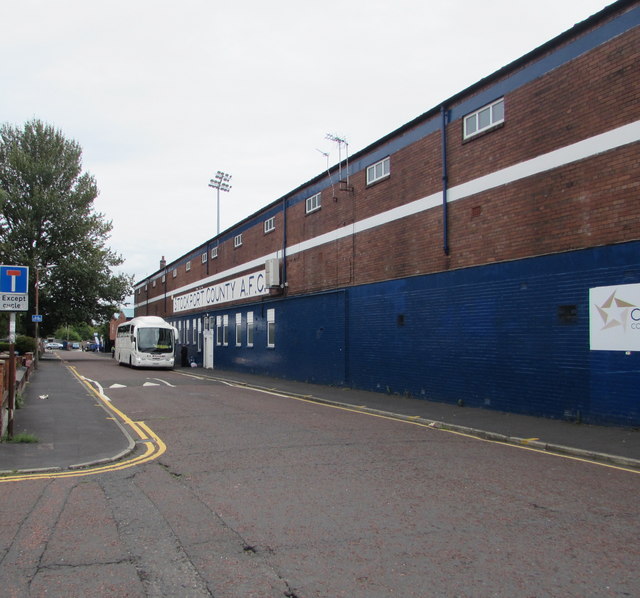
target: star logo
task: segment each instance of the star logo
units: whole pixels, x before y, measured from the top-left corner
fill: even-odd
[[[599,306],[595,306],[602,320],[603,325],[601,330],[615,328],[621,326],[624,331],[626,331],[629,318],[630,311],[637,306],[616,297],[617,289]]]

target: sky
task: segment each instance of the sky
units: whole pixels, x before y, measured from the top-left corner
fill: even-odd
[[[221,232],[325,171],[339,161],[338,144],[327,139],[327,134],[347,139],[350,156],[610,4],[613,0],[538,0],[531,2],[508,0],[428,2],[424,0],[173,0],[0,0],[0,123],[20,127],[34,118],[53,126],[82,147],[82,169],[95,177],[100,193],[93,206],[114,226],[106,244],[126,261],[117,269],[138,281],[157,271],[162,255],[169,263],[217,234],[216,191],[207,185],[218,170],[231,174],[231,192],[220,194],[220,228]]]

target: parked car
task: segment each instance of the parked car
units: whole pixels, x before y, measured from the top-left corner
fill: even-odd
[[[62,343],[54,342],[49,342],[45,345],[46,349],[61,349],[63,348],[63,344]]]

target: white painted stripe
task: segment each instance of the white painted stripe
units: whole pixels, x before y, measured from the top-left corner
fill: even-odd
[[[640,140],[640,120],[619,128],[553,151],[497,171],[452,188],[448,196],[448,201],[454,201],[503,185],[507,184],[563,166],[622,146]]]
[[[448,203],[560,167],[609,151],[640,140],[640,120],[609,131],[494,172],[448,189],[447,198]],[[359,221],[355,223],[287,247],[287,256],[294,255],[352,235],[440,206],[442,202],[442,190],[433,194]],[[245,271],[264,266],[267,259],[282,257],[282,251],[277,251],[200,280],[167,293],[168,297],[223,279]],[[136,308],[164,299],[164,295],[148,300],[135,303]]]

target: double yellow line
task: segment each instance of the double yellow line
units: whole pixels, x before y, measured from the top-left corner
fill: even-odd
[[[117,409],[105,395],[97,391],[84,377],[79,374],[74,366],[67,366],[76,378],[93,394],[99,399],[106,411],[114,414],[114,418],[123,425],[129,427],[138,438],[137,442],[146,445],[143,454],[127,459],[119,460],[115,462],[94,467],[88,466],[84,469],[74,469],[62,471],[27,472],[0,477],[0,483],[7,482],[61,478],[81,477],[122,470],[149,462],[161,456],[166,450],[166,445],[151,429],[144,421],[134,421],[121,411]]]

